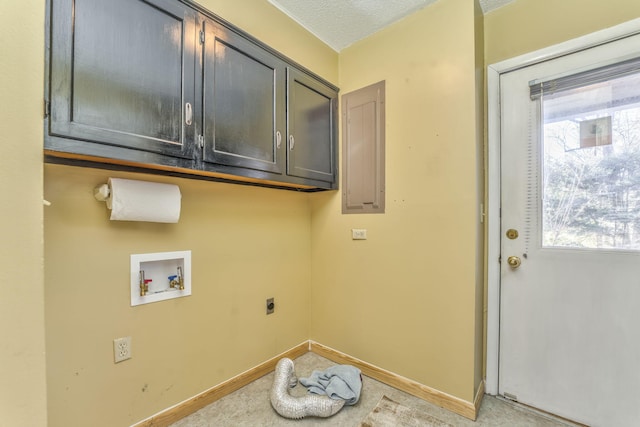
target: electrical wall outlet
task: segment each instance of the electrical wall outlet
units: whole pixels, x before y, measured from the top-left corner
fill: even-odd
[[[275,309],[275,305],[274,298],[270,298],[266,300],[266,314],[268,315],[274,313]]]
[[[367,238],[367,230],[365,229],[352,229],[352,240],[366,240]]]
[[[131,346],[131,337],[123,337],[121,338],[114,339],[114,358],[115,364],[131,358],[132,357]]]

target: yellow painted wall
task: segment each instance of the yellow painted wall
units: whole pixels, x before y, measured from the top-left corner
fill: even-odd
[[[0,156],[2,163],[0,170],[0,233],[2,240],[0,247],[0,261],[3,289],[0,298],[0,425],[13,426],[46,426],[46,395],[45,372],[43,257],[42,236],[42,131],[41,127],[42,109],[43,73],[44,4],[41,0],[0,1],[0,14],[3,18],[0,34]]]
[[[341,193],[323,193],[314,198],[312,242],[312,339],[429,386],[471,402],[481,375],[477,361],[481,357],[481,315],[482,260],[477,249],[481,235],[478,211],[478,181],[480,165],[476,121],[478,114],[473,0],[443,0],[342,51],[340,55],[340,86],[343,94],[382,80],[386,80],[386,214],[341,215]],[[351,241],[350,228],[368,229],[368,241]]]
[[[311,238],[311,209],[309,195],[288,191],[46,164],[44,168],[44,192],[54,205],[46,209],[44,219],[48,426],[121,426],[133,424],[226,380],[308,339],[310,334]],[[337,84],[338,55],[265,1],[203,0],[200,4],[257,37],[270,46]],[[110,177],[121,177],[179,184],[182,192],[182,214],[179,224],[110,222],[105,205],[94,200],[92,190]],[[129,254],[191,249],[192,253],[193,296],[131,308],[129,305]],[[14,176],[33,175],[34,197],[40,197],[41,115],[41,77],[28,97],[31,104],[27,120],[19,116],[19,128],[33,128],[33,167]],[[113,338],[132,336],[133,359],[116,365],[113,361]],[[40,77],[43,66],[42,36],[25,53]],[[265,316],[265,299],[276,297],[276,314]],[[26,144],[15,136],[11,142]],[[34,245],[41,250],[39,236]],[[43,34],[39,24],[36,34]],[[36,311],[42,317],[42,306]]]
[[[636,0],[618,0],[596,1],[572,0],[518,0],[485,15],[485,47],[487,65],[563,42],[640,17],[640,2]]]
[[[4,164],[0,171],[2,235],[6,241],[1,250],[5,290],[0,301],[0,424],[16,426],[46,425],[48,397],[49,426],[86,425],[128,425],[175,404],[309,338],[469,401],[479,382],[478,308],[481,249],[477,204],[481,190],[477,139],[478,107],[472,0],[442,0],[343,52],[339,56],[263,0],[201,0],[201,4],[332,82],[340,85],[344,93],[383,79],[387,81],[387,213],[383,215],[340,215],[340,192],[331,192],[308,195],[242,186],[51,165],[41,163],[44,0],[0,1],[0,16],[15,16],[0,27],[0,148]],[[484,17],[486,65],[639,17],[640,5],[636,0],[617,0],[585,6],[582,0],[519,0]],[[92,199],[91,190],[111,176],[177,183],[183,191],[183,220],[177,225],[110,223],[105,206]],[[131,309],[126,286],[130,253],[187,249],[193,250],[194,296]],[[134,359],[118,365],[112,363],[112,338],[132,335]],[[278,299],[277,313],[267,318],[262,313],[267,295]],[[356,242],[350,240],[350,228],[368,228],[369,240]],[[43,231],[42,191],[54,204],[45,210]]]
[[[87,425],[119,426],[134,423],[212,387],[308,339],[309,332],[310,262],[309,204],[306,195],[275,190],[207,182],[50,165],[45,165],[45,195],[54,204],[46,210],[45,221],[47,375],[50,426]],[[111,176],[179,184],[182,194],[182,212],[179,224],[111,222],[105,204],[97,202],[92,195],[93,188],[107,180]],[[130,308],[129,283],[130,254],[170,251],[192,250],[192,296]],[[133,359],[116,365],[113,361],[113,338],[132,336]],[[277,311],[273,316],[265,316],[265,299],[276,297]]]

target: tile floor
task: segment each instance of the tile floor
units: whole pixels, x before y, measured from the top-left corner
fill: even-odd
[[[504,427],[550,427],[557,426],[566,427],[572,425],[532,412],[491,396],[485,396],[476,423],[470,420],[367,377],[363,376],[363,385],[361,397],[355,406],[346,406],[334,416],[326,419],[316,418],[307,418],[300,420],[291,420],[280,417],[270,406],[269,395],[274,373],[271,373],[251,383],[239,390],[215,402],[195,413],[173,424],[172,427],[230,427],[305,426],[358,427],[361,421],[376,405],[383,395],[406,406],[427,412],[431,415],[456,427],[483,427],[487,426]],[[312,353],[308,353],[294,360],[298,377],[308,377],[313,370],[324,370],[335,363]],[[297,396],[306,393],[306,389],[299,384],[290,393]]]

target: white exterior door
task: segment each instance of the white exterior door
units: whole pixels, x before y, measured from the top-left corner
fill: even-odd
[[[633,65],[633,58],[640,56],[640,36],[635,36],[500,75],[501,129],[501,265],[498,393],[510,399],[586,424],[596,426],[640,426],[640,61]]]

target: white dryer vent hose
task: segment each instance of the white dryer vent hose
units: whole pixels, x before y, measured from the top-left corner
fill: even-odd
[[[298,380],[295,374],[293,361],[287,357],[279,360],[276,366],[274,380],[271,390],[270,395],[271,404],[278,414],[286,418],[293,419],[300,419],[308,416],[323,417],[329,417],[341,410],[345,403],[345,400],[336,400],[329,397],[312,394],[308,394],[301,397],[292,397],[289,393],[289,389],[295,386]]]

